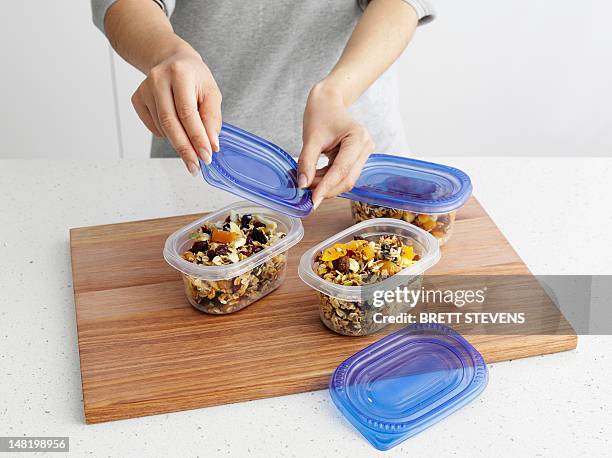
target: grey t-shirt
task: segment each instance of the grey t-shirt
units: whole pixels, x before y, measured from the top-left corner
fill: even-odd
[[[308,94],[313,85],[327,75],[339,58],[368,0],[301,1],[289,0],[150,0],[157,2],[169,16],[175,32],[189,43],[200,53],[212,72],[223,95],[222,112],[224,120],[263,137],[280,146],[294,156],[299,154],[302,144],[302,117]],[[352,115],[368,129],[376,145],[376,151],[399,154],[406,153],[407,147],[398,104],[398,93],[395,68],[391,67],[351,107]],[[102,30],[106,10],[117,0],[92,0],[94,22]],[[427,0],[403,0],[413,6],[422,24],[433,18],[433,11]],[[167,140],[154,138],[151,153],[152,157],[172,157],[177,155]]]

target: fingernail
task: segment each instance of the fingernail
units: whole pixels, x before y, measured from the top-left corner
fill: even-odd
[[[219,144],[219,138],[217,134],[214,139],[214,144],[213,146],[214,152],[219,152],[220,149]]]
[[[298,178],[298,187],[301,188],[306,188],[307,186],[307,178],[305,174],[301,173]]]
[[[194,162],[189,162],[187,165],[188,169],[192,176],[197,177],[199,174],[200,169],[198,164]]]
[[[211,158],[212,154],[213,153],[204,148],[200,148],[199,151],[205,164],[208,165],[212,162]]]
[[[322,197],[316,197],[313,201],[313,210],[316,210],[319,206],[321,203],[323,199]]]

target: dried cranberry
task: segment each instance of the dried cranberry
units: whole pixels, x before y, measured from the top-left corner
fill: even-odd
[[[229,222],[225,222],[222,227],[223,230],[227,232],[229,232],[231,228]]]
[[[205,252],[208,250],[209,246],[207,242],[205,241],[196,241],[190,250],[193,254],[197,254],[199,252]]]
[[[252,222],[253,226],[256,228],[266,227],[265,226],[265,224],[258,220],[254,219]]]
[[[261,228],[257,227],[252,232],[252,236],[253,240],[258,242],[262,244],[266,244],[268,240],[268,239],[265,233]]]
[[[229,249],[227,245],[219,245],[215,250],[215,254],[216,256],[220,256],[228,253],[229,251]]]
[[[249,232],[246,237],[246,241],[245,243],[246,245],[251,244],[253,240],[252,235],[252,234],[253,233]]]
[[[215,256],[215,250],[211,249],[209,250],[208,250],[206,254],[209,259],[212,260]]]
[[[254,245],[252,249],[252,253],[256,253],[264,249],[263,248],[263,247],[259,245]]]
[[[202,226],[201,229],[202,233],[205,233],[210,235],[212,234],[211,230],[207,227],[206,226]]]
[[[244,228],[248,228],[252,220],[252,215],[248,214],[246,214],[242,216],[241,221],[241,227]]]
[[[338,271],[342,273],[347,273],[349,270],[349,257],[345,255],[346,256],[344,256],[333,261],[334,268]]]

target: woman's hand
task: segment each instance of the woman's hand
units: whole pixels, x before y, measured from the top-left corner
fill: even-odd
[[[311,187],[313,204],[315,210],[323,199],[333,197],[352,189],[360,174],[363,166],[374,149],[374,145],[366,129],[353,119],[344,103],[339,91],[321,82],[314,86],[309,95],[304,115],[303,128],[303,147],[299,158],[298,171],[298,183],[300,187]],[[317,171],[316,165],[321,154],[325,154],[329,159],[329,165]]]
[[[132,97],[132,103],[140,118],[151,132],[158,137],[166,137],[185,163],[188,169],[193,175],[197,175],[199,168],[198,157],[208,164],[212,161],[212,152],[219,150],[219,135],[222,123],[221,110],[221,93],[210,71],[198,53],[190,47],[185,47],[167,56],[148,71],[147,76]]]
[[[309,95],[304,117],[303,139],[304,145],[299,159],[298,178],[300,187],[311,186],[314,209],[318,206],[324,198],[333,197],[352,188],[359,176],[362,168],[374,146],[366,130],[351,117],[347,109],[398,57],[409,41],[417,25],[418,17],[415,9],[403,0],[371,0],[353,32],[339,60],[326,78],[312,89]],[[330,158],[330,166],[316,171],[317,160],[322,153]]]

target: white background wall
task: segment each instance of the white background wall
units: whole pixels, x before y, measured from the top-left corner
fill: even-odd
[[[477,0],[433,0],[438,14],[436,21],[419,29],[412,44],[399,61],[403,112],[411,147],[419,156],[454,155],[608,155],[612,153],[612,29],[612,2],[605,0],[515,0],[508,2]],[[147,157],[151,138],[132,110],[129,98],[143,77],[111,52],[104,39],[91,23],[89,2],[84,0],[24,0],[3,4],[0,34],[2,69],[0,76],[0,157],[69,157],[90,161],[100,157]]]
[[[0,157],[57,157],[66,156],[91,160],[101,156],[110,157],[117,155],[119,142],[116,126],[108,47],[103,36],[95,31],[90,19],[90,6],[87,0],[19,0],[2,2],[0,9]]]

